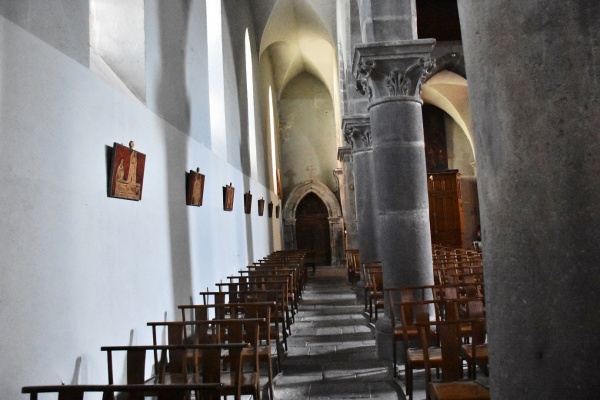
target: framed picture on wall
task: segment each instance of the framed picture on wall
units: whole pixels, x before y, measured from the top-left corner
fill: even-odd
[[[264,211],[265,200],[261,198],[261,199],[258,200],[258,215],[263,217]]]
[[[199,168],[197,168],[196,171],[190,170],[186,175],[186,204],[192,206],[202,206],[203,200],[203,196],[205,179],[205,175],[199,173]]]
[[[244,210],[246,214],[250,214],[251,213],[252,197],[250,191],[244,194]]]
[[[268,207],[268,217],[271,218],[272,218],[273,214],[273,206],[274,208],[273,202],[269,202]]]
[[[234,195],[234,190],[235,190],[231,182],[230,184],[223,187],[223,209],[226,211],[232,211],[233,209]]]
[[[112,160],[110,173],[109,196],[112,197],[138,201],[142,199],[142,193],[146,155],[134,150],[134,143],[132,140],[127,147],[115,142],[112,151]]]

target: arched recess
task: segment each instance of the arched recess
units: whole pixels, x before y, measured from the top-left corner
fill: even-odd
[[[470,144],[473,154],[476,159],[472,134],[471,118],[469,104],[467,82],[465,78],[455,73],[448,70],[442,70],[428,79],[423,86],[422,94],[422,98],[425,103],[431,104],[445,111],[461,128],[465,134]]]
[[[327,207],[329,224],[331,253],[331,258],[332,266],[340,266],[344,252],[343,243],[343,222],[341,208],[337,199],[333,193],[327,186],[320,182],[315,180],[307,180],[295,186],[291,192],[284,206],[283,213],[284,235],[284,245],[285,249],[294,249],[297,247],[296,232],[296,212],[299,202],[309,193],[314,193],[320,198]]]
[[[444,111],[454,122],[457,129],[453,130],[455,141],[453,147],[454,165],[450,168],[457,169],[461,172],[461,190],[463,205],[464,228],[465,242],[467,244],[475,240],[477,228],[479,224],[479,202],[477,191],[476,153],[473,140],[471,118],[468,93],[468,83],[466,77],[463,57],[456,53],[450,53],[438,58],[435,69],[431,72],[423,86],[422,97],[425,104],[433,105]],[[456,160],[463,160],[463,165],[470,164],[468,168],[458,167]]]

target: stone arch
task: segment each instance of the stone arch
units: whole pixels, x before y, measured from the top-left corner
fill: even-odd
[[[330,232],[331,260],[333,266],[340,266],[342,261],[344,252],[343,233],[343,221],[341,207],[338,200],[333,193],[327,186],[320,182],[315,180],[307,180],[295,186],[292,190],[284,206],[283,213],[284,235],[284,245],[285,249],[294,249],[297,247],[296,232],[296,212],[299,202],[309,193],[313,193],[317,195],[327,207]]]
[[[450,52],[436,58],[434,68],[429,71],[424,80],[425,82],[438,73],[445,70],[452,72],[462,77],[462,78],[467,79],[464,57],[462,54],[455,52]]]

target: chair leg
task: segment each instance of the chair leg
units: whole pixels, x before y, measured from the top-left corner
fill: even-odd
[[[269,398],[270,400],[274,400],[273,380],[273,376],[272,361],[270,356],[268,359],[268,366],[269,394]]]
[[[410,365],[405,364],[406,387],[408,392],[409,400],[413,400],[413,382],[412,369]]]
[[[281,367],[281,357],[282,345],[279,339],[278,338],[275,342],[275,344],[277,355],[277,373],[281,373],[282,372]]]
[[[397,378],[397,355],[396,344],[394,340],[392,340],[392,344],[393,348],[392,347],[393,359],[393,369],[394,367],[393,374],[394,378]]]

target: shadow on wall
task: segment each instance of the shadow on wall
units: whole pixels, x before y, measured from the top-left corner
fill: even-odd
[[[155,7],[158,22],[157,31],[160,49],[160,70],[157,75],[156,96],[157,113],[188,135],[190,124],[190,107],[186,84],[185,57],[189,20],[190,0],[185,0],[180,2],[169,2],[157,1]],[[191,250],[188,215],[186,207],[184,190],[185,172],[188,168],[187,159],[181,155],[188,154],[186,140],[181,140],[181,137],[164,132],[166,155],[168,206],[171,253],[171,269],[173,288],[174,304],[184,304],[192,291]]]

